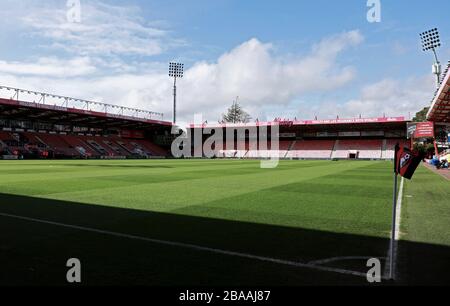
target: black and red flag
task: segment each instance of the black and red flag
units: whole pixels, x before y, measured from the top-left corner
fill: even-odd
[[[405,147],[402,148],[397,144],[395,148],[395,173],[405,178],[410,180],[418,166],[423,159],[424,156],[418,152],[411,150]]]
[[[390,246],[390,268],[389,273],[390,279],[395,279],[395,246],[397,229],[396,225],[397,219],[397,187],[398,175],[410,180],[418,166],[423,159],[424,155],[416,151],[412,151],[406,147],[400,148],[398,142],[395,147],[394,168],[395,173],[394,178],[393,206],[392,225],[391,237]]]

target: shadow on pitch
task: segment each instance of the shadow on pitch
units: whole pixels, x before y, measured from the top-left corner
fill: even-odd
[[[365,278],[295,267],[180,247],[147,242],[77,229],[0,216],[0,261],[2,265],[0,285],[66,285],[66,260],[73,257],[78,258],[82,261],[83,285],[251,285],[255,286],[272,285],[367,285]],[[162,240],[186,243],[213,248],[293,261],[307,262],[327,258],[347,256],[370,256],[382,258],[387,254],[388,239],[286,227],[181,215],[134,210],[4,194],[0,194],[0,213],[20,216]],[[450,284],[450,247],[403,241],[399,244],[399,284]],[[365,272],[365,262],[358,261],[334,262],[335,267]]]

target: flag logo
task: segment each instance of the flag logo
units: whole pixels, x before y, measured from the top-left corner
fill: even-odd
[[[395,173],[398,174],[407,179],[411,179],[415,171],[422,160],[423,156],[417,152],[409,150],[408,148],[400,148],[397,143],[395,150]]]
[[[406,154],[401,158],[400,163],[400,168],[402,168],[410,161],[411,157],[411,155],[407,153],[408,154]]]

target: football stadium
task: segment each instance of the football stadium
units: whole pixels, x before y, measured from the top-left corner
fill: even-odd
[[[421,120],[392,112],[388,115],[326,118],[274,118],[209,122],[193,120],[184,126],[176,123],[177,83],[183,81],[184,65],[172,61],[169,66],[170,80],[175,82],[173,96],[166,97],[173,108],[172,115],[152,109],[131,107],[110,100],[106,103],[75,97],[0,83],[0,238],[1,286],[148,286],[262,288],[331,285],[450,285],[450,190],[448,162],[450,151],[450,63],[444,71],[437,70],[438,88],[423,103],[426,112]],[[437,30],[433,30],[424,35],[437,35]]]
[[[408,148],[411,143],[407,138],[407,121],[404,117],[262,122],[231,126],[236,130],[280,125],[278,150],[259,150],[258,139],[235,139],[229,148],[224,138],[224,149],[215,151],[215,158],[173,158],[170,151],[172,122],[146,118],[151,113],[138,117],[14,99],[22,94],[45,97],[50,95],[2,87],[14,97],[0,100],[2,129],[0,133],[3,159],[1,163],[1,211],[3,239],[2,261],[8,263],[2,283],[28,285],[37,282],[59,285],[65,266],[55,264],[75,255],[89,262],[89,268],[83,273],[86,284],[189,285],[248,285],[366,284],[367,259],[380,258],[385,274],[388,269],[393,160],[395,143]],[[414,181],[402,183],[403,205],[397,281],[406,284],[442,284],[448,281],[448,215],[448,181],[422,166]],[[278,168],[261,170],[259,158],[280,158]],[[448,99],[435,102],[436,113],[447,109],[443,122],[448,121]],[[432,223],[422,224],[425,203],[433,204],[433,209],[426,212]],[[206,125],[191,124],[190,130],[200,129],[203,136]],[[208,128],[225,129],[226,124],[216,124]],[[449,84],[443,83],[442,90],[449,90]],[[104,259],[114,253],[114,258]]]

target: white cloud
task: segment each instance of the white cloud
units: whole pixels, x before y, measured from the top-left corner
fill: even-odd
[[[25,16],[21,18],[22,23],[32,29],[35,36],[47,38],[51,41],[49,46],[80,55],[100,56],[117,55],[138,55],[149,56],[162,53],[165,47],[170,46],[180,42],[170,38],[167,31],[149,25],[141,16],[141,12],[138,7],[126,6],[116,6],[95,1],[81,1],[81,23],[68,22],[66,6],[58,9],[37,7],[32,10]]]
[[[351,118],[360,116],[365,117],[398,116],[413,117],[415,113],[421,110],[430,103],[435,87],[434,79],[432,75],[420,77],[412,77],[405,80],[388,79],[384,79],[373,84],[367,85],[361,89],[360,95],[357,99],[352,99],[341,104],[322,103],[306,110],[309,116],[316,114],[323,118],[331,118],[337,116]]]
[[[67,22],[65,1],[54,1],[37,4],[33,0],[19,1],[5,0],[0,16],[3,17],[1,24],[14,24],[23,34],[38,38],[42,52],[63,50],[64,57],[36,56],[36,45],[32,45],[34,54],[33,60],[17,61],[0,61],[0,84],[49,92],[121,105],[136,107],[166,113],[166,119],[170,119],[172,110],[172,84],[166,73],[167,63],[143,62],[142,57],[164,53],[167,49],[184,43],[173,38],[171,33],[144,20],[140,8],[131,6],[116,6],[92,0],[82,0],[82,23]],[[347,101],[319,102],[315,104],[306,101],[300,110],[294,101],[313,96],[319,101],[321,96],[337,91],[354,80],[357,72],[353,65],[342,65],[339,59],[349,48],[356,47],[365,39],[359,31],[349,31],[325,38],[313,46],[307,55],[280,56],[273,45],[253,38],[225,53],[213,62],[197,62],[186,71],[184,79],[179,81],[179,119],[184,122],[192,121],[194,113],[201,113],[211,122],[217,120],[236,96],[240,96],[241,103],[253,116],[263,119],[264,114],[305,118],[317,115],[322,118],[331,117],[379,116],[384,113],[389,116],[412,114],[428,104],[434,89],[432,77],[413,77],[406,80],[385,79],[362,88],[359,97]],[[392,48],[399,54],[404,53],[404,47],[395,43]],[[16,22],[16,16],[20,16],[20,22]]]
[[[207,110],[213,116],[213,120],[218,118],[221,112],[230,104],[234,97],[239,96],[245,107],[254,109],[266,106],[277,106],[283,109],[294,97],[304,94],[316,92],[325,92],[337,89],[351,81],[355,76],[355,71],[353,67],[347,66],[341,67],[337,62],[336,57],[347,48],[357,45],[364,39],[358,31],[350,31],[325,39],[315,46],[310,54],[305,57],[284,59],[273,54],[271,44],[265,44],[256,39],[249,40],[220,57],[216,63],[209,64],[205,62],[197,63],[186,72],[185,78],[179,85],[188,102],[179,109],[186,115],[194,108],[198,110]]]
[[[35,7],[21,18],[22,24],[36,37],[45,39],[40,41],[41,45],[67,51],[65,58],[43,57],[35,61],[15,62],[0,61],[1,84],[45,91],[120,105],[136,107],[165,113],[168,120],[172,115],[172,82],[167,76],[165,63],[144,63],[138,59],[132,62],[124,56],[130,55],[149,56],[165,52],[164,46],[173,46],[181,43],[172,38],[170,33],[148,23],[141,18],[142,12],[137,6],[116,6],[92,0],[81,1],[81,23],[70,23],[67,19],[67,8],[46,5]],[[339,56],[348,49],[360,45],[364,39],[360,31],[348,31],[325,38],[314,45],[307,55],[278,55],[273,45],[252,38],[219,57],[216,62],[197,62],[186,71],[184,79],[179,82],[178,112],[180,120],[187,122],[192,120],[194,113],[201,113],[211,122],[219,119],[236,96],[240,96],[241,103],[253,116],[262,119],[264,114],[291,109],[293,100],[304,95],[330,92],[338,89],[352,81],[357,73],[353,66],[339,64]]]
[[[92,64],[89,58],[83,57],[74,58],[69,60],[64,60],[52,57],[54,58],[41,58],[34,62],[12,62],[0,61],[0,72],[21,75],[30,75],[50,77],[72,77],[86,75],[94,73],[96,70],[95,66]]]
[[[256,117],[263,113],[266,107],[282,109],[286,108],[293,98],[306,94],[322,93],[336,90],[354,79],[355,71],[353,67],[339,65],[337,58],[346,49],[360,44],[364,37],[357,31],[351,31],[327,38],[315,45],[310,53],[303,57],[292,57],[286,58],[276,55],[271,44],[265,44],[256,39],[251,39],[219,57],[215,63],[198,62],[186,71],[185,78],[179,81],[179,117],[181,121],[188,122],[192,120],[194,113],[201,113],[211,122],[217,121],[236,96],[240,96],[243,106]],[[4,63],[4,70],[10,74],[0,78],[2,84],[53,92],[65,95],[97,100],[114,104],[136,107],[165,113],[168,120],[172,112],[172,84],[165,71],[157,69],[147,73],[126,71],[112,75],[87,76],[82,74],[90,69],[89,61],[85,61],[82,69],[70,81],[56,78],[62,71],[38,65],[29,67],[16,63]],[[35,73],[31,76],[19,72],[29,68]],[[16,72],[13,67],[20,68]]]
[[[340,68],[334,61],[322,65],[329,68],[320,71],[312,69],[304,72],[296,71],[291,72],[287,67],[303,67],[305,62],[319,62],[316,48],[309,56],[293,62],[282,62],[271,54],[271,46],[252,39],[220,57],[216,63],[197,63],[186,72],[186,78],[179,81],[179,120],[182,125],[192,121],[194,113],[201,113],[210,122],[215,122],[231,103],[235,95],[240,95],[242,104],[253,116],[261,118],[264,113],[308,119],[317,115],[321,118],[346,117],[367,117],[412,115],[428,104],[434,89],[434,80],[433,76],[419,77],[412,77],[406,80],[386,79],[362,87],[359,97],[340,103],[336,101],[313,104],[306,101],[298,111],[292,104],[292,99],[306,94],[311,95],[332,92],[351,80],[355,73],[348,77],[345,72],[352,69],[344,67]],[[165,73],[155,72],[146,74],[128,73],[93,78],[77,77],[66,79],[43,75],[20,75],[11,71],[0,76],[0,84],[46,91],[120,105],[136,107],[165,113],[165,119],[170,120],[172,112],[172,83]],[[308,78],[316,80],[326,80],[322,82],[308,81]],[[292,78],[291,73],[303,76]],[[249,62],[247,66],[236,64]],[[264,72],[269,69],[269,74]]]

